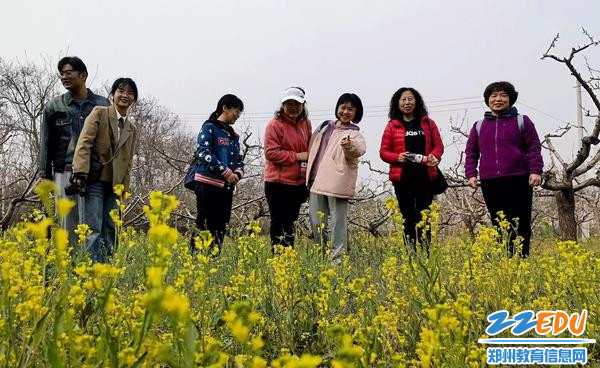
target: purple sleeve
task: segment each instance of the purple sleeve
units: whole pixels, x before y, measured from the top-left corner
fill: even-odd
[[[478,176],[477,167],[480,156],[480,153],[478,139],[478,134],[476,128],[476,122],[472,128],[470,132],[469,137],[466,144],[465,153],[465,174],[467,178],[476,177]]]
[[[524,116],[524,132],[523,132],[528,161],[528,167],[530,173],[542,175],[543,171],[543,160],[541,152],[541,143],[539,139],[538,134],[533,123],[528,116]]]

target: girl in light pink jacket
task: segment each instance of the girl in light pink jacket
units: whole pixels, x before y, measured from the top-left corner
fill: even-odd
[[[363,107],[360,99],[357,95],[350,93],[344,93],[338,100],[335,110],[337,120],[326,121],[314,132],[310,140],[307,173],[307,184],[310,190],[309,214],[314,240],[319,243],[326,244],[329,237],[328,223],[331,222],[331,249],[330,256],[335,263],[340,263],[342,255],[348,246],[348,222],[347,215],[349,198],[354,196],[358,172],[358,158],[366,152],[365,140],[356,124],[360,122],[363,114]]]

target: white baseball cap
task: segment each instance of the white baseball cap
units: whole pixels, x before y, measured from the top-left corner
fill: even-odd
[[[292,86],[285,89],[284,96],[281,101],[282,103],[288,100],[294,100],[300,103],[304,103],[305,101],[305,93],[303,89],[299,87]]]

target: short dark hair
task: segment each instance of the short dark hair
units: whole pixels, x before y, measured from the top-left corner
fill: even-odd
[[[504,81],[497,81],[499,82],[494,82],[488,85],[485,90],[483,94],[486,106],[489,106],[489,98],[493,92],[506,92],[509,96],[509,100],[510,106],[514,105],[517,100],[518,96],[518,92],[516,91],[514,86],[510,82]]]
[[[86,74],[86,79],[88,74],[87,68],[83,61],[78,57],[74,56],[66,56],[59,60],[57,67],[59,72],[61,72],[65,65],[70,64],[74,71],[82,72]]]
[[[243,112],[244,108],[244,105],[241,99],[236,96],[232,94],[226,94],[220,98],[217,104],[215,111],[210,115],[209,120],[214,120],[218,118],[222,111],[223,106],[230,108],[236,108]]]
[[[136,83],[130,78],[121,77],[116,80],[115,81],[112,86],[111,89],[110,95],[114,95],[117,90],[118,89],[127,86],[133,91],[134,95],[134,100],[137,101],[138,97],[138,91]]]
[[[338,111],[339,106],[345,103],[349,103],[356,108],[355,118],[354,118],[353,122],[357,124],[360,122],[363,116],[363,107],[361,99],[357,95],[353,93],[343,93],[339,98],[336,104],[335,111],[335,115],[339,120]]]
[[[403,114],[399,108],[399,101],[401,96],[404,92],[409,91],[414,95],[415,99],[415,105],[414,114],[416,118],[421,119],[428,114],[427,108],[421,95],[417,90],[411,87],[402,87],[395,92],[392,97],[390,101],[390,107],[388,117],[391,119],[403,120]]]

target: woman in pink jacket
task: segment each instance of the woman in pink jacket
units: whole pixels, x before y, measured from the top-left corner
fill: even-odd
[[[264,173],[265,187],[265,193],[271,216],[270,234],[272,246],[276,245],[293,246],[295,229],[294,224],[298,218],[301,205],[307,198],[307,191],[305,183],[306,162],[308,158],[308,145],[312,130],[305,106],[305,91],[299,87],[288,87],[285,91],[280,110],[275,113],[275,117],[268,123],[265,133],[264,146],[266,160]]]
[[[357,95],[350,93],[344,93],[338,100],[335,110],[337,120],[326,121],[314,132],[310,142],[309,149],[307,175],[307,183],[310,190],[310,204],[309,213],[313,236],[316,242],[325,244],[328,240],[328,222],[331,222],[331,251],[330,256],[335,263],[340,263],[343,252],[348,246],[348,222],[347,217],[349,197],[354,196],[358,172],[358,158],[366,152],[365,140],[356,124],[360,122],[363,114],[363,107],[360,99]]]

